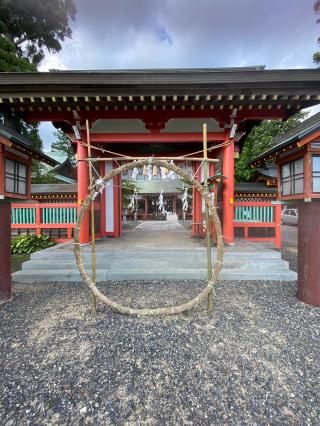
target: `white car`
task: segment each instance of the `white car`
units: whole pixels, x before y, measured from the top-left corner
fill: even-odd
[[[298,210],[296,209],[284,209],[281,214],[281,223],[283,224],[294,225],[298,225]]]

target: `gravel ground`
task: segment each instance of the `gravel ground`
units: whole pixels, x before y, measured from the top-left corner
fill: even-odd
[[[15,284],[15,300],[0,307],[0,351],[2,359],[0,369],[0,425],[64,424],[123,425],[141,424],[156,425],[168,424],[235,425],[318,425],[320,421],[319,353],[319,326],[320,310],[298,302],[295,297],[296,283],[260,282],[221,282],[216,285],[215,308],[213,314],[207,315],[205,303],[187,313],[170,317],[128,317],[117,314],[99,303],[96,316],[91,313],[90,295],[84,284]],[[118,301],[137,306],[185,300],[199,290],[201,283],[192,281],[178,282],[124,283],[109,283],[100,286]]]
[[[289,247],[281,249],[281,255],[283,259],[289,262],[289,268],[294,271],[297,272],[298,272],[298,254],[297,250],[290,248],[292,247]]]

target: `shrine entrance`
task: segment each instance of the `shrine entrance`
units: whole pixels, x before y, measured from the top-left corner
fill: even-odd
[[[137,195],[137,212],[130,211],[126,211],[126,216],[128,220],[145,221],[159,221],[174,220],[174,218],[178,221],[192,220],[192,205],[188,206],[187,212],[184,213],[182,199],[183,194],[163,193],[163,203],[164,211],[160,206],[159,199],[161,195],[161,189],[158,193],[140,194]]]
[[[225,244],[233,246],[235,229],[243,228],[243,238],[252,241],[251,228],[259,226],[275,228],[275,245],[278,249],[281,244],[279,221],[273,205],[236,205],[234,189],[234,159],[238,156],[246,136],[253,126],[264,120],[277,119],[286,119],[300,110],[319,103],[319,74],[317,70],[268,70],[260,66],[242,68],[159,70],[62,71],[44,73],[5,73],[0,81],[1,108],[18,116],[27,122],[51,121],[72,140],[77,159],[78,209],[88,196],[90,182],[87,160],[95,158],[97,173],[101,176],[118,167],[125,159],[158,157],[171,158],[180,168],[189,158],[192,170],[190,174],[200,182],[204,182],[202,162],[202,124],[207,123],[208,158],[219,160],[209,168],[209,177],[221,175],[222,181],[214,198],[221,219]],[[101,237],[121,237],[123,211],[121,178],[117,175],[102,196],[95,200],[94,213],[99,230],[95,233]],[[192,207],[192,236],[200,236],[203,231],[203,203],[192,188],[189,202]],[[149,215],[158,217],[153,194],[160,195],[158,190],[144,192],[138,201],[140,220],[149,220]],[[79,240],[82,245],[90,242],[90,216],[87,212],[82,224]],[[168,211],[174,211],[174,201],[162,187]],[[243,220],[248,217],[247,210],[258,208],[258,223],[255,216],[256,210],[252,210],[253,223]],[[179,211],[180,197],[177,193],[176,213],[180,219]],[[265,207],[273,213],[265,217]],[[86,128],[86,121],[89,125],[89,133]],[[149,180],[145,174],[142,180]]]

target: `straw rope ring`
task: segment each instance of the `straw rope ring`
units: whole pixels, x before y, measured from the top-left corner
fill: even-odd
[[[92,190],[82,205],[75,228],[74,239],[74,251],[77,263],[81,276],[95,296],[111,308],[123,314],[132,315],[144,315],[177,314],[189,310],[205,298],[213,291],[213,287],[218,278],[222,266],[223,256],[223,240],[220,221],[216,210],[212,205],[210,197],[205,191],[201,183],[179,167],[172,163],[152,157],[135,161],[122,165],[106,174]],[[179,305],[173,306],[154,308],[130,308],[113,301],[103,294],[96,286],[84,268],[79,241],[80,228],[87,210],[99,191],[103,189],[108,181],[120,174],[136,167],[140,168],[146,165],[155,165],[167,168],[181,177],[189,184],[193,186],[200,192],[208,207],[212,217],[217,237],[217,253],[215,265],[212,271],[212,276],[207,285],[197,296],[185,303]]]

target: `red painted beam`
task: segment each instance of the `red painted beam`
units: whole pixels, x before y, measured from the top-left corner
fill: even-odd
[[[131,143],[155,143],[164,142],[168,143],[185,142],[202,142],[202,133],[134,133],[90,133],[90,141],[93,143],[112,143],[116,142]],[[208,141],[216,142],[217,141],[224,141],[224,133],[214,132],[208,132]]]
[[[91,111],[81,110],[77,112],[81,123],[84,123],[87,118],[91,123],[98,119],[139,119],[145,122],[156,122],[167,121],[174,118],[212,118],[216,120],[220,123],[226,123],[230,122],[230,118],[232,111],[225,106],[223,110],[217,108],[213,110],[208,109],[200,110],[173,110],[159,111],[148,110],[144,111],[138,110],[106,110],[102,109]],[[236,120],[239,123],[244,120],[282,119],[287,115],[284,109],[267,108],[265,107],[260,109],[251,109],[245,108],[237,113]],[[76,122],[72,112],[68,111],[31,111],[20,114],[27,122],[48,121],[53,121],[61,122],[66,121],[73,124]]]
[[[314,140],[320,137],[320,131],[318,131],[312,134],[307,137],[303,138],[301,141],[297,142],[297,146],[300,147],[301,147]]]

